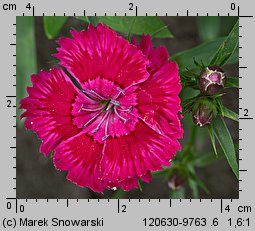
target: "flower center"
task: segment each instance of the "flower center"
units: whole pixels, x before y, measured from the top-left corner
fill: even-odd
[[[90,80],[84,84],[82,89],[77,96],[73,105],[72,113],[74,117],[74,124],[76,124],[78,128],[82,128],[95,139],[101,142],[105,141],[108,137],[117,137],[128,134],[133,131],[138,120],[138,113],[135,107],[137,105],[136,98],[135,87],[131,87],[125,90],[116,85],[112,82],[105,79],[98,78],[94,80]]]

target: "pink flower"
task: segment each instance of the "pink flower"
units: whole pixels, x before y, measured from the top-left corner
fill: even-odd
[[[130,190],[134,187],[138,188],[138,178],[148,183],[151,178],[151,171],[161,170],[163,165],[170,166],[170,162],[177,150],[181,149],[178,139],[182,137],[183,131],[180,124],[179,113],[181,109],[180,102],[178,95],[181,89],[177,63],[169,61],[168,51],[164,47],[152,48],[151,36],[142,36],[139,46],[133,37],[131,44],[107,26],[99,24],[97,27],[89,26],[88,30],[79,32],[71,31],[73,38],[61,38],[58,42],[60,46],[55,56],[60,60],[60,64],[64,67],[74,76],[81,86],[82,90],[78,90],[61,68],[53,68],[49,72],[42,71],[37,75],[30,76],[34,87],[27,87],[29,96],[20,101],[20,109],[27,109],[20,117],[27,117],[24,127],[35,131],[42,142],[40,150],[46,157],[51,151],[56,150],[53,158],[55,167],[59,170],[68,171],[67,179],[82,187],[86,186],[97,192],[101,192],[105,189],[121,187],[125,190]]]

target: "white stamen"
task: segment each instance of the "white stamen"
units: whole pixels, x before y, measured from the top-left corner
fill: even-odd
[[[95,115],[88,121],[87,121],[85,125],[83,125],[84,128],[88,128],[86,127],[97,118],[102,112],[103,111],[100,111]]]
[[[115,106],[119,106],[120,104],[120,102],[114,99],[111,99],[110,102],[111,103],[115,105]]]
[[[133,108],[133,106],[131,106],[127,109],[118,109],[119,111],[131,113]]]
[[[81,112],[84,105],[85,104],[82,104],[80,109],[78,110],[79,114]]]
[[[108,134],[106,135],[103,137],[102,136],[102,141],[104,141],[111,135]]]
[[[108,133],[108,128],[111,112],[107,118],[105,126],[105,135],[102,139],[102,141],[106,140],[110,135]]]
[[[114,109],[114,111],[118,117],[124,121],[124,123],[126,123],[128,119],[125,118],[120,115],[117,110],[115,106]]]
[[[126,122],[130,120],[130,118],[127,118],[124,122],[125,125],[126,123]]]
[[[107,108],[104,110],[108,111],[114,106],[112,104],[108,104]]]
[[[96,108],[86,108],[82,107],[85,105],[83,103],[82,105],[78,112],[85,111],[91,112],[95,112],[103,109],[104,107],[103,106]]]
[[[92,129],[92,133],[96,133],[98,131],[102,124],[109,114],[109,112],[106,112],[101,120],[97,126],[93,131]]]
[[[116,88],[119,92],[117,96],[114,98],[116,99],[122,94],[126,95],[125,94],[125,90],[124,90],[119,87]]]
[[[85,91],[87,90],[81,89],[80,92],[81,92],[85,95],[90,99],[94,101],[97,101],[95,99],[88,94],[89,93]]]
[[[117,87],[117,90],[122,93],[123,93],[124,95],[125,91],[119,87]]]
[[[95,133],[99,130],[98,126],[96,129],[92,130],[92,133]]]
[[[93,90],[87,90],[88,92],[97,97],[101,100],[106,100],[106,98],[104,98],[104,97],[100,95],[96,92]]]

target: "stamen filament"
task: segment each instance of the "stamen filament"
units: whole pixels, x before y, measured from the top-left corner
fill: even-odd
[[[94,101],[106,100],[107,99],[97,93],[93,90],[89,90],[81,89],[80,91],[85,94],[88,98]]]
[[[133,108],[131,105],[128,109],[122,109],[120,108],[118,109],[119,111],[131,113]]]
[[[115,105],[115,106],[119,106],[120,104],[120,102],[114,99],[111,99],[110,102],[111,103]]]
[[[81,92],[90,99],[94,101],[97,101],[95,100],[91,97],[91,96],[87,94],[86,90],[82,89],[79,91]]]
[[[92,133],[96,133],[99,129],[106,118],[109,114],[109,111],[107,111],[104,115],[102,119],[94,130],[92,130]]]
[[[82,126],[85,128],[87,128],[89,124],[95,120],[102,112],[103,111],[100,111],[95,115],[88,121],[87,121],[85,125]]]
[[[86,108],[82,107],[85,105],[83,103],[82,105],[78,112],[84,111],[93,112],[100,110],[101,110],[105,107],[102,106],[97,108]]]
[[[107,115],[107,118],[105,128],[105,135],[106,136],[102,137],[102,141],[106,140],[110,135],[108,133],[108,129],[109,121],[111,116],[111,112],[108,117]]]
[[[106,98],[100,95],[96,92],[93,90],[87,90],[88,92],[97,97],[101,100],[106,100]]]
[[[124,123],[126,123],[128,119],[125,118],[120,115],[117,110],[115,106],[114,109],[114,111],[118,117],[124,121]]]
[[[117,99],[118,99],[118,98],[121,94],[125,94],[125,90],[124,90],[119,87],[115,88],[119,91],[118,95],[114,98]]]

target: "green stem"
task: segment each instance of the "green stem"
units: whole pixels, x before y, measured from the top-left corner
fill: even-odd
[[[196,137],[197,129],[196,125],[194,124],[192,124],[191,129],[190,135],[190,139],[188,143],[188,147],[192,147],[194,143]]]

